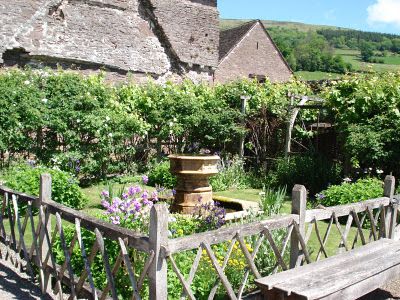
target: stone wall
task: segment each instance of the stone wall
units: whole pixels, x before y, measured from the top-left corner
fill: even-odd
[[[282,82],[290,80],[292,73],[290,69],[265,31],[265,29],[258,21],[253,28],[248,33],[228,55],[222,59],[215,73],[214,81],[222,83],[240,78],[249,78],[249,75],[265,75],[273,82]]]
[[[0,0],[0,63],[6,66],[14,65],[37,64],[52,66],[59,64],[67,68],[73,67],[90,71],[96,71],[103,68],[120,75],[130,72],[142,77],[150,75],[156,78],[165,78],[171,75],[197,74],[199,78],[208,78],[211,74],[211,69],[218,64],[218,13],[215,0],[11,0]]]

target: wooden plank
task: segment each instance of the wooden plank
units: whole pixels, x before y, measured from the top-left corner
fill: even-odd
[[[320,244],[320,249],[317,256],[317,261],[319,260],[319,256],[321,252],[324,254],[325,258],[328,258],[328,255],[325,248],[325,244],[321,238],[318,226],[317,223],[319,222],[314,219],[314,223],[316,235],[318,240]],[[333,219],[331,217],[331,223]],[[332,225],[332,223],[329,224]]]
[[[81,255],[84,262],[84,266],[85,268],[83,273],[82,274],[86,272],[86,276],[88,277],[89,284],[91,289],[92,297],[96,300],[98,299],[97,291],[94,284],[92,273],[90,268],[90,264],[87,257],[84,242],[82,238],[80,223],[79,219],[77,218],[76,217],[75,224],[75,230],[77,234],[78,245],[79,245],[81,251]],[[77,281],[76,287],[76,291],[78,296],[80,295],[80,291],[82,288],[83,284],[80,283],[80,281]]]
[[[185,237],[173,239],[168,241],[168,245],[166,248],[166,256],[179,252],[196,249],[203,243],[206,243],[210,245],[218,244],[235,238],[236,233],[238,232],[244,237],[261,233],[266,225],[272,230],[285,228],[292,224],[293,221],[298,221],[298,215],[287,215],[285,216],[277,216],[263,221],[229,227],[197,234],[195,234]]]
[[[232,300],[237,300],[236,296],[232,287],[228,279],[219,265],[214,253],[211,248],[207,243],[203,243],[202,246],[206,251],[210,259],[212,264],[218,275],[227,293],[227,296]]]
[[[120,238],[119,239],[119,243],[126,270],[127,270],[128,274],[133,290],[133,299],[137,300],[141,300],[141,298],[139,292],[132,265],[130,259],[129,254],[124,241]]]
[[[243,281],[239,289],[237,296],[238,299],[242,299],[242,296],[245,291],[245,288],[247,284],[250,271],[251,270],[247,269],[244,276]],[[264,234],[260,234],[259,238],[258,238],[255,246],[253,250],[252,256],[253,260],[257,255],[261,246],[261,245],[265,238]],[[288,236],[287,240],[289,240],[290,236],[290,234],[288,234]]]
[[[45,242],[49,245],[48,252],[48,257],[49,255],[51,261],[51,265],[48,265],[45,261],[43,264],[45,274],[49,274],[51,273],[47,270],[51,270],[53,274],[54,278],[56,278],[56,285],[58,289],[60,299],[63,299],[61,283],[57,276],[56,263],[54,255],[52,249],[52,242],[51,242],[48,230],[44,230],[44,236]],[[46,228],[46,219],[45,214],[42,206],[39,207],[40,220],[42,224],[41,226],[42,228]],[[51,288],[50,285],[50,281],[49,284],[49,288]],[[51,267],[48,269],[46,268]]]
[[[312,220],[316,219],[317,221],[326,220],[330,218],[333,212],[335,212],[336,216],[339,217],[345,216],[350,214],[352,210],[355,210],[357,213],[365,211],[368,206],[371,209],[375,209],[381,206],[388,206],[390,203],[390,199],[387,197],[382,197],[380,198],[372,199],[356,203],[346,205],[327,207],[323,209],[319,209],[307,210],[306,214],[306,218],[305,220],[307,223],[312,221]]]
[[[340,225],[338,218],[335,213],[334,211],[333,213],[333,217],[335,221],[335,224],[339,232],[341,239],[346,250],[347,251],[349,251],[350,250],[347,244],[347,242],[343,232]]]
[[[378,238],[378,236],[376,226],[376,222],[371,209],[367,208],[367,213],[370,219],[371,225],[371,231],[375,242]]]
[[[361,281],[335,293],[333,293],[323,298],[325,300],[338,300],[336,299],[345,300],[352,300],[358,298],[367,294],[381,287],[382,287],[382,283],[391,282],[395,278],[400,278],[400,266],[396,265],[395,267],[392,267],[382,272],[375,274],[371,277],[365,278]]]
[[[29,201],[28,204],[27,210],[29,214],[30,219],[30,223],[32,236],[33,244],[31,248],[31,249],[35,249],[36,253],[36,261],[33,256],[34,255],[30,255],[31,258],[38,267],[39,269],[39,274],[40,286],[43,292],[44,288],[44,282],[45,280],[43,267],[42,262],[40,258],[39,246],[38,245],[39,230],[37,230],[35,230],[35,226],[34,221],[32,209],[32,202]],[[38,225],[38,229],[41,227],[39,226]]]
[[[190,271],[187,280],[187,284],[190,286],[192,284],[193,280],[198,268],[200,261],[202,257],[202,249],[203,248],[199,247],[195,258]],[[184,288],[181,294],[181,300],[187,299],[186,298],[186,294]]]
[[[274,241],[271,233],[267,226],[266,228],[265,226],[265,230],[263,231],[266,236],[271,247],[274,253],[278,263],[280,264],[284,272],[285,271],[288,269],[288,268],[281,254]],[[262,277],[260,276],[256,277],[258,278]]]
[[[290,225],[287,230],[287,233],[285,238],[283,242],[282,253],[281,251],[283,258],[286,252],[287,247],[288,247],[291,236],[294,226],[292,225]],[[273,274],[277,273],[279,265],[277,262],[272,273]]]
[[[357,229],[359,233],[362,243],[362,245],[366,245],[366,242],[362,228],[362,226],[359,219],[358,214],[354,211],[353,210],[353,214],[355,222],[357,226]]]
[[[245,258],[248,265],[253,274],[256,278],[261,278],[261,276],[254,262],[254,260],[248,250],[244,241],[243,237],[238,234],[237,235],[237,239],[238,241]]]
[[[231,240],[229,245],[228,250],[226,254],[222,265],[221,268],[224,271],[226,267],[231,256],[231,254],[234,248],[235,243],[236,245],[236,240]],[[210,292],[209,297],[208,295],[208,300],[213,300],[218,290],[218,288],[221,282],[219,276]],[[203,249],[201,246],[199,249]]]
[[[305,245],[303,238],[305,235],[305,226],[307,198],[307,191],[305,187],[301,185],[295,185],[292,191],[292,214],[298,215],[298,222],[295,222],[295,232],[292,233],[290,245],[290,268],[295,268],[301,260],[303,256],[304,249],[302,246],[303,252],[300,254],[300,237]]]
[[[19,216],[19,211],[17,201],[17,197],[16,195],[12,195],[12,200],[14,212],[15,219],[17,224],[17,228],[19,233],[19,242],[21,243],[23,252],[23,256],[26,263],[27,269],[32,279],[34,279],[34,274],[32,269],[31,262],[29,258],[27,249],[25,243],[24,234],[22,230],[21,224]],[[21,250],[20,248],[17,253],[20,254]]]
[[[311,262],[310,256],[307,249],[307,246],[304,240],[300,230],[299,225],[295,222],[293,223],[294,227],[294,230],[297,236],[299,242],[301,246],[301,249],[308,264],[312,263]]]
[[[27,201],[25,202],[31,201],[36,206],[38,202],[38,197],[33,196],[23,193],[15,191],[9,188],[4,186],[0,186],[0,195],[11,194],[18,196],[19,200],[22,201]]]
[[[351,266],[351,262],[358,258],[363,256],[366,253],[382,251],[386,248],[396,243],[394,240],[383,239],[376,242],[370,243],[364,246],[351,251],[346,252],[339,255],[333,256],[315,263],[302,266],[302,267],[293,269],[273,275],[256,280],[257,284],[265,286],[269,289],[272,289],[277,283],[284,282],[290,278],[290,280],[298,280],[303,277],[305,273],[312,272],[317,272],[322,269],[328,269],[335,265],[339,263],[349,263]]]
[[[155,256],[155,255],[154,251],[151,250],[149,254],[149,255],[148,259],[147,259],[140,277],[138,281],[138,289],[140,292],[143,286],[144,282],[144,281],[154,260]]]
[[[69,284],[70,290],[71,295],[72,299],[77,299],[76,294],[75,282],[73,281],[74,275],[72,268],[70,255],[69,250],[66,245],[65,237],[62,225],[61,217],[57,212],[56,215],[56,224],[58,231],[59,236],[61,245],[64,253],[66,266],[67,266],[68,273],[71,280]],[[58,275],[59,281],[61,281],[61,278],[64,277],[64,271],[63,267],[62,267]]]
[[[168,222],[169,212],[165,203],[157,204],[152,207],[150,213],[150,220],[149,233],[150,247],[154,252],[155,256],[152,264],[149,270],[149,299],[152,300],[167,299],[168,292],[167,289],[168,282],[167,277],[167,262],[165,257],[161,250],[163,246],[167,245],[168,241]]]
[[[400,243],[395,244],[385,247],[385,251],[371,251],[356,259],[350,264],[339,263],[328,269],[323,269],[317,272],[310,272],[304,275],[300,281],[289,283],[289,281],[281,285],[276,288],[283,289],[289,286],[293,293],[307,297],[310,299],[319,299],[350,286],[354,285],[366,278],[372,277],[393,267],[400,264],[400,257],[398,253],[400,249]],[[361,248],[350,251],[354,253]],[[378,285],[382,285],[381,281]]]
[[[104,244],[104,239],[102,235],[98,229],[95,229],[96,240],[99,247],[100,254],[101,254],[104,265],[104,268],[106,272],[107,280],[108,284],[110,284],[110,288],[113,300],[118,300],[117,292],[116,290],[114,278],[110,266],[108,254]]]
[[[184,277],[177,266],[174,259],[173,258],[172,254],[169,258],[170,261],[173,269],[182,285],[184,289],[186,294],[189,298],[189,299],[194,300],[196,299],[190,287],[190,285],[188,285]]]

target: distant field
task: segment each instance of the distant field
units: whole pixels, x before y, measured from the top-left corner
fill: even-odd
[[[342,56],[345,62],[348,62],[352,64],[355,71],[367,71],[371,69],[377,72],[394,71],[400,71],[400,56],[392,54],[386,57],[379,57],[379,59],[384,59],[385,64],[380,64],[366,63],[361,61],[360,56],[360,51],[356,50],[350,50],[336,49],[334,53]]]
[[[301,71],[297,71],[299,72],[295,72],[296,77],[302,80],[314,80],[333,79],[337,79],[344,75],[341,74],[332,73],[324,72],[318,72],[320,71],[315,72]]]

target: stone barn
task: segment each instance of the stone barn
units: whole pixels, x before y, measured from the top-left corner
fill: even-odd
[[[219,27],[219,16],[216,0],[8,0],[0,0],[0,63],[4,66],[47,66],[54,67],[58,65],[68,69],[73,68],[88,72],[104,69],[110,77],[124,77],[128,72],[138,79],[150,76],[160,80],[178,77],[188,77],[194,80],[210,80],[218,63]]]
[[[221,31],[220,36],[219,59],[219,64],[214,75],[214,81],[221,83],[241,78],[257,78],[260,82],[268,78],[273,82],[284,82],[289,80],[293,74],[289,66],[275,44],[261,21],[258,20],[249,22],[237,27]]]

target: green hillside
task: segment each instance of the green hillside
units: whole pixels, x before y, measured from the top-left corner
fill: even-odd
[[[368,72],[373,71],[377,72],[396,71],[400,71],[400,36],[391,34],[358,31],[353,29],[322,25],[315,25],[296,22],[290,22],[263,20],[263,23],[280,50],[296,75],[305,80],[316,80],[341,77],[344,74],[350,72]],[[220,28],[223,30],[238,26],[251,20],[220,19]]]
[[[316,31],[322,29],[347,29],[343,28],[325,25],[318,25],[308,24],[297,22],[278,21],[266,20],[261,20],[266,28],[273,27],[281,27],[289,29],[296,29],[303,32]],[[220,27],[222,30],[227,29],[238,26],[244,23],[251,21],[252,20],[240,19],[242,20],[232,19],[220,19]]]

